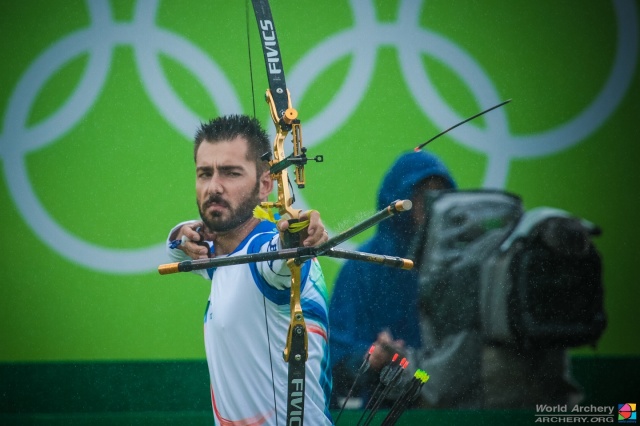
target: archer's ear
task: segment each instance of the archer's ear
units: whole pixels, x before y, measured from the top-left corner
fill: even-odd
[[[273,181],[270,174],[269,170],[267,170],[259,177],[260,187],[260,199],[265,200],[271,193],[273,189]]]

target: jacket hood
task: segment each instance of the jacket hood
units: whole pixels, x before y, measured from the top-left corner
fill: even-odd
[[[385,208],[392,202],[399,199],[412,199],[415,186],[430,176],[440,176],[446,179],[452,188],[456,188],[456,184],[448,169],[435,155],[424,151],[414,152],[412,151],[399,156],[385,176],[378,192],[377,205],[378,210]],[[374,239],[382,238],[389,248],[395,248],[398,239],[410,238],[413,231],[411,224],[411,216],[409,211],[383,221],[378,224],[378,231]],[[398,253],[394,255],[404,255],[404,253]]]

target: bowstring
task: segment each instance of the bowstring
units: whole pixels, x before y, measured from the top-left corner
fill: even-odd
[[[252,103],[253,111],[253,117],[256,118],[256,109],[255,96],[253,75],[252,62],[251,47],[250,38],[249,13],[248,0],[246,0],[245,2],[246,20],[245,18],[246,23],[247,45],[250,80],[251,94]]]

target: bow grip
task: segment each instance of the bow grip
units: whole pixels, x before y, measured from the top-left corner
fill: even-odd
[[[299,222],[299,219],[288,219],[287,221],[289,225],[288,229],[280,232],[283,248],[295,248],[300,247],[301,241],[301,232],[290,232],[289,229],[291,229],[291,225]]]

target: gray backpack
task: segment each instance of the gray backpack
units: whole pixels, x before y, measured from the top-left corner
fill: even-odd
[[[606,327],[606,318],[604,307],[601,258],[592,241],[592,236],[600,234],[600,230],[592,223],[572,216],[564,211],[546,207],[542,207],[526,212],[516,227],[487,260],[480,278],[480,291],[479,306],[481,330],[485,340],[528,348],[566,348],[587,345],[595,345]]]
[[[462,331],[477,331],[484,343],[531,349],[566,348],[596,343],[607,325],[603,304],[603,292],[601,258],[592,241],[592,237],[599,234],[599,229],[589,222],[575,217],[564,211],[550,208],[539,208],[524,213],[519,197],[502,191],[476,190],[472,191],[441,191],[428,193],[426,204],[429,219],[415,242],[415,257],[419,271],[420,306],[431,322],[433,332],[437,340]]]

